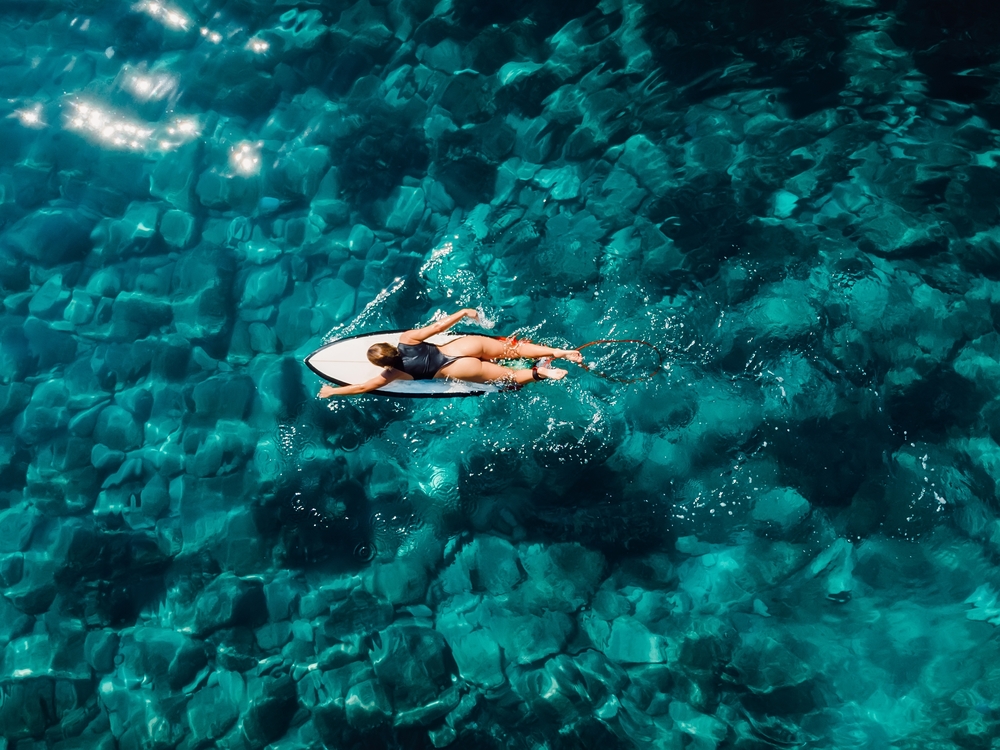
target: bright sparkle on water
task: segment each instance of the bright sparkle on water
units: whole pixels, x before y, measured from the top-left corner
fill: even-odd
[[[15,110],[9,117],[17,118],[23,126],[31,128],[42,128],[47,126],[42,117],[42,108],[41,104],[37,104],[31,107]]]
[[[134,10],[145,13],[155,20],[170,28],[178,30],[187,30],[191,24],[191,19],[179,9],[166,5],[155,0],[146,0],[133,6]]]
[[[189,117],[177,117],[164,124],[153,124],[134,119],[113,108],[90,102],[71,102],[66,127],[88,136],[103,146],[115,149],[138,151],[153,149],[163,151],[175,149],[199,135],[198,121]]]
[[[123,87],[130,92],[133,96],[141,101],[161,100],[169,96],[177,89],[178,82],[175,76],[164,73],[154,73],[148,74],[140,72],[131,72],[126,69]]]
[[[248,142],[244,142],[237,145],[232,151],[230,158],[231,165],[239,174],[247,176],[257,174],[260,168],[260,154],[257,146]]]
[[[219,44],[222,40],[222,36],[219,32],[213,31],[206,27],[200,27],[200,34],[213,44]]]

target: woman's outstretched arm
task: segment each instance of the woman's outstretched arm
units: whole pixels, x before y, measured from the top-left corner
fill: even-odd
[[[373,391],[397,379],[401,375],[396,370],[387,369],[374,378],[359,384],[337,387],[329,385],[322,385],[317,397],[324,398],[341,395],[357,395]]]
[[[400,343],[412,345],[420,343],[432,336],[444,332],[457,323],[465,317],[476,319],[478,318],[478,312],[474,309],[470,308],[466,308],[454,313],[439,321],[422,328],[409,330],[402,334],[399,339]]]

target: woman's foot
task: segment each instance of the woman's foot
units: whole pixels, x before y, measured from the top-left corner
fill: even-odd
[[[567,350],[557,349],[555,352],[554,357],[564,359],[579,364],[582,362],[582,354],[577,350]]]
[[[567,371],[562,369],[554,368],[550,367],[553,357],[544,357],[538,361],[537,365],[532,369],[533,373],[537,373],[538,379],[550,379],[557,380],[561,379],[567,375]]]
[[[558,380],[564,378],[567,374],[566,370],[555,368],[538,368],[537,371],[539,375],[542,379],[547,379]]]

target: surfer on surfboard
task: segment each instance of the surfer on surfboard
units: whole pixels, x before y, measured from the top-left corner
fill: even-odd
[[[339,387],[324,385],[317,394],[323,398],[338,395],[354,395],[374,391],[396,380],[407,379],[413,380],[450,378],[456,380],[477,383],[498,383],[519,387],[533,380],[565,378],[566,370],[550,367],[551,360],[559,358],[578,363],[582,362],[580,351],[559,349],[535,344],[512,337],[500,339],[476,335],[461,336],[441,346],[427,343],[426,339],[444,332],[464,318],[478,319],[478,311],[467,307],[423,328],[409,330],[400,335],[398,346],[378,342],[368,349],[367,356],[371,363],[384,369],[379,375],[361,383]],[[539,360],[533,368],[516,370],[496,364],[493,360],[516,358]]]

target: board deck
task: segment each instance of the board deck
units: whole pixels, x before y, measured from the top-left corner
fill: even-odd
[[[338,340],[324,346],[306,357],[305,364],[320,377],[337,385],[353,385],[362,383],[378,375],[383,369],[369,362],[366,354],[369,347],[376,343],[383,342],[396,345],[404,330],[362,334]],[[496,385],[464,382],[448,379],[398,380],[370,393],[403,397],[453,397],[472,396],[500,392],[500,388]],[[442,345],[463,337],[463,334],[445,333],[427,338],[428,343]]]

